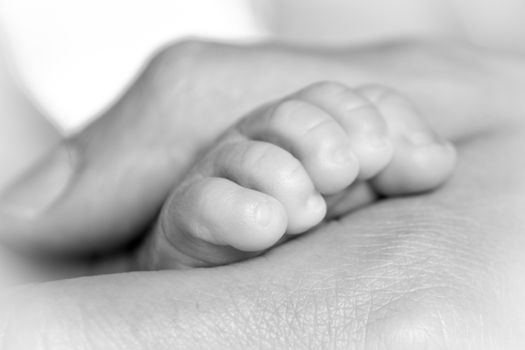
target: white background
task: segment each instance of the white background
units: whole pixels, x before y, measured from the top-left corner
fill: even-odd
[[[67,0],[3,0],[0,4],[0,20],[21,78],[45,112],[67,130],[76,128],[98,113],[114,99],[134,76],[151,53],[161,45],[175,39],[188,36],[201,36],[224,39],[253,39],[262,35],[262,30],[258,28],[252,18],[249,1],[241,0],[91,0],[87,1]]]

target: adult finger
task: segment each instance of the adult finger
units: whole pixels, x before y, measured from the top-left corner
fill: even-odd
[[[522,253],[525,246],[523,235],[522,200],[524,170],[520,163],[523,138],[518,134],[510,140],[508,134],[475,141],[461,149],[463,160],[456,176],[446,188],[431,195],[398,199],[372,206],[313,232],[247,264],[208,269],[139,273],[80,279],[40,286],[13,316],[4,336],[6,348],[35,348],[39,344],[51,344],[58,339],[67,348],[96,346],[108,349],[124,346],[129,349],[154,348],[158,349],[219,347],[240,348],[260,347],[272,349],[310,347],[314,348],[463,349],[521,349],[525,344],[523,325],[525,285],[521,278],[525,260]],[[495,157],[504,150],[507,157]]]

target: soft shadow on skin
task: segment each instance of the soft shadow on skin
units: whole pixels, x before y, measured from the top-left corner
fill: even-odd
[[[129,349],[152,348],[204,348],[210,346],[233,348],[320,348],[341,347],[353,349],[520,349],[525,343],[521,330],[525,308],[522,298],[525,288],[522,278],[525,242],[522,234],[525,223],[522,217],[525,168],[515,167],[524,146],[522,132],[507,132],[464,144],[460,150],[460,162],[456,174],[446,186],[430,194],[387,200],[356,212],[269,252],[262,257],[229,266],[183,271],[141,272],[76,279],[36,286],[31,301],[19,309],[9,330],[11,343],[29,345],[32,338],[25,333],[17,335],[16,330],[34,326],[44,330],[39,335],[52,345],[54,334],[67,334],[70,344],[104,345],[108,349],[124,346]]]
[[[186,271],[143,272],[75,279],[39,285],[19,294],[25,302],[13,316],[6,344],[21,344],[25,350],[40,339],[52,347],[57,338],[76,346],[131,349],[152,348],[158,349],[207,347],[211,344],[225,348],[296,348],[300,347],[325,348],[337,346],[356,349],[422,349],[521,349],[525,343],[522,330],[524,310],[522,297],[525,293],[522,276],[524,261],[523,223],[524,170],[522,166],[523,127],[485,139],[480,138],[462,145],[458,170],[455,177],[439,191],[421,196],[391,200],[366,208],[301,238],[283,245],[260,258],[224,267]]]
[[[134,254],[141,246],[151,230],[147,229],[142,235],[132,235],[136,237],[121,248],[98,254],[90,254],[80,258],[75,253],[69,256],[66,251],[62,256],[55,255],[49,256],[44,254],[32,256],[30,260],[33,265],[42,267],[38,280],[42,281],[77,277],[82,276],[126,272],[140,270],[136,263]],[[367,182],[361,181],[349,187],[345,192],[327,198],[330,208],[327,218],[307,233],[299,235],[288,235],[282,238],[277,244],[278,245],[297,239],[301,239],[306,236],[333,221],[337,221],[347,215],[365,209],[370,205],[377,205],[377,201],[386,201],[391,203],[392,199],[386,199],[375,193]],[[477,140],[482,140],[514,129],[507,126],[500,126],[491,131],[484,131],[456,140],[456,146],[461,147]],[[239,254],[239,261],[253,258],[256,254],[263,258],[267,253],[271,254],[275,247],[259,253],[249,253]],[[429,194],[421,194],[418,196],[425,196]],[[184,268],[191,268],[190,265]]]

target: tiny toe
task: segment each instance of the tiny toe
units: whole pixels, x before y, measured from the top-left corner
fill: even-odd
[[[436,141],[429,144],[423,145],[419,143],[415,145],[409,140],[398,139],[395,145],[395,149],[393,158],[390,164],[372,180],[372,185],[378,193],[389,196],[415,193],[427,191],[436,188],[446,181],[451,175],[455,166],[456,160],[456,153],[455,149],[451,143],[444,141]]]

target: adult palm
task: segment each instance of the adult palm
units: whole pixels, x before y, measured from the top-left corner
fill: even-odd
[[[3,337],[7,348],[52,348],[60,342],[70,348],[211,348],[266,348],[441,349],[519,349],[525,345],[522,271],[525,266],[523,203],[525,166],[521,155],[525,140],[522,99],[524,82],[521,60],[460,45],[436,43],[398,43],[354,50],[323,51],[267,45],[246,48],[193,42],[168,48],[155,58],[132,88],[108,113],[62,147],[73,147],[83,161],[70,190],[45,218],[28,223],[9,218],[8,227],[16,227],[27,244],[36,242],[50,251],[81,247],[77,252],[95,251],[106,245],[118,247],[150,225],[170,188],[185,171],[193,158],[221,130],[252,107],[317,80],[338,79],[350,84],[377,82],[397,87],[418,103],[436,129],[458,143],[460,159],[456,175],[443,189],[426,195],[385,200],[372,204],[252,260],[228,266],[188,271],[141,272],[76,279],[39,285],[19,292],[20,301]],[[86,194],[100,188],[98,199]],[[127,257],[119,268],[129,269]],[[41,234],[35,235],[35,221]]]

